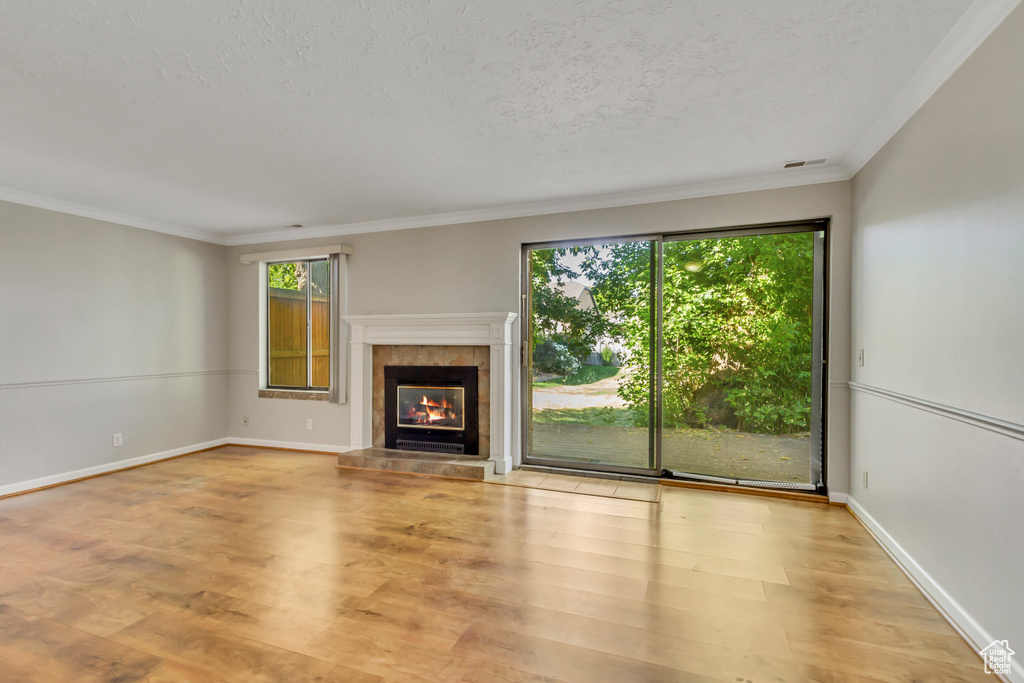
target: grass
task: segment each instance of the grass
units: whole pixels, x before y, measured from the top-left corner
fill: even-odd
[[[627,408],[598,407],[533,410],[533,423],[543,424],[632,427],[646,430],[646,427],[637,427],[630,412]],[[792,435],[750,434],[719,426],[707,427],[682,427],[666,428],[665,433],[673,433],[706,440],[727,438],[746,439],[766,437],[772,437],[789,440],[806,438],[810,435],[805,433]]]
[[[619,372],[621,368],[610,366],[583,365],[578,372],[571,376],[552,379],[547,381],[534,383],[534,387],[581,386],[595,383],[602,380],[616,376]]]
[[[606,407],[602,408],[589,407],[578,409],[557,409],[537,410],[533,411],[533,422],[539,424],[569,424],[632,427],[634,424],[630,413],[627,409]]]

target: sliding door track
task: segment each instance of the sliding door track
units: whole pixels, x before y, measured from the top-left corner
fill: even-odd
[[[664,470],[663,478],[732,485],[775,489],[823,492],[823,486],[807,483],[754,480],[714,476]]]

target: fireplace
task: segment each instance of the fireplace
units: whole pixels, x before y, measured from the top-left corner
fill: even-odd
[[[517,367],[513,362],[513,322],[517,316],[512,312],[481,313],[370,315],[349,315],[344,320],[351,326],[350,365],[350,436],[352,449],[384,448],[385,444],[384,368],[389,365],[478,366],[479,370],[478,389],[478,453],[495,462],[495,473],[504,474],[513,468],[514,397],[513,388]]]
[[[479,453],[478,388],[478,368],[474,366],[397,366],[389,365],[384,367],[384,430],[385,448],[474,455]]]

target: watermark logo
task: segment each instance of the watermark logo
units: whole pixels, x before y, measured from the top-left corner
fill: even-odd
[[[1007,640],[996,640],[979,652],[985,663],[985,674],[992,674],[1009,676],[1011,672],[1011,657],[1016,653],[1009,646]]]

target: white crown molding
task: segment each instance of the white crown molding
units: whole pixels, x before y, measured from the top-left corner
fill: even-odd
[[[1021,0],[976,0],[878,119],[845,157],[842,163],[851,177],[861,170],[874,155],[890,140],[977,48],[1002,22]]]
[[[75,203],[0,187],[0,200],[197,240],[227,246],[272,243],[297,240],[480,222],[629,206],[791,187],[849,180],[853,175],[842,166],[792,169],[768,174],[655,188],[522,203],[462,211],[299,229],[284,229],[230,236],[150,220]]]
[[[301,229],[289,229],[227,237],[222,241],[229,246],[277,242],[300,239],[329,237],[499,220],[620,207],[782,188],[849,180],[852,176],[841,166],[792,169],[763,175],[654,188],[515,204],[462,211]]]
[[[169,224],[62,200],[43,196],[8,188],[0,187],[0,201],[4,201],[112,223],[221,245],[225,244],[224,238],[204,231]]]
[[[849,180],[883,147],[1022,0],[976,0],[889,106],[838,164],[820,167],[793,169],[755,176],[685,184],[666,187],[521,203],[461,211],[298,229],[284,229],[227,236],[208,231],[169,224],[7,188],[0,187],[0,200],[66,213],[227,246],[244,245],[479,222],[621,207]]]

